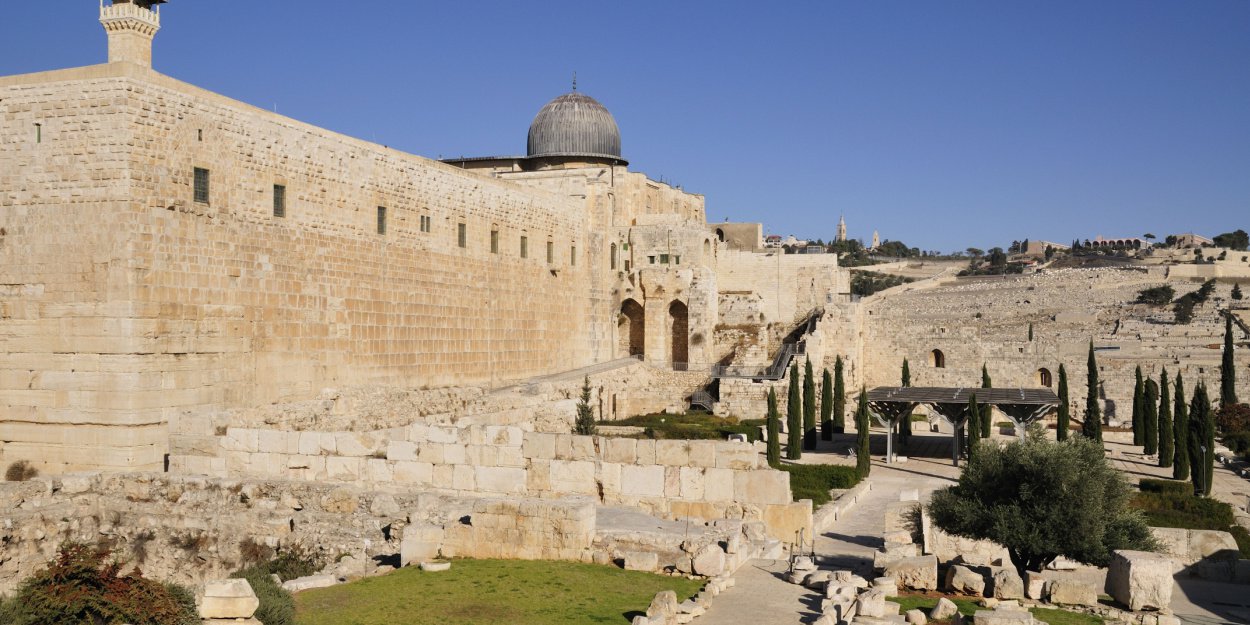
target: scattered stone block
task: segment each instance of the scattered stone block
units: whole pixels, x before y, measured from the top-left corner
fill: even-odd
[[[906,612],[905,617],[909,625],[927,625],[927,618],[922,610],[914,609]]]
[[[1097,606],[1097,591],[1091,584],[1070,580],[1051,580],[1047,585],[1047,599],[1050,603],[1058,605]]]
[[[982,610],[977,611],[973,619],[974,625],[1035,625],[1035,620],[1030,612],[1021,610]]]
[[[329,587],[339,584],[338,580],[335,576],[327,574],[301,577],[280,583],[281,587],[289,592],[294,593],[312,589]]]
[[[1041,573],[1032,571],[1026,571],[1025,576],[1025,598],[1039,601],[1044,599],[1045,595],[1045,588],[1046,580]]]
[[[884,575],[895,579],[899,587],[914,590],[936,590],[938,586],[937,559],[934,555],[928,555],[902,559],[888,564],[883,571]]]
[[[624,570],[637,571],[653,572],[659,570],[659,558],[658,554],[653,552],[631,551],[622,552],[623,566]]]
[[[248,619],[252,617],[259,606],[259,601],[246,579],[230,579],[221,581],[213,581],[206,583],[204,595],[199,608],[199,616],[204,619]]]
[[[883,591],[887,597],[897,596],[899,592],[897,581],[891,577],[878,577],[872,581],[872,588]]]
[[[930,610],[929,617],[932,620],[946,620],[958,614],[958,607],[951,601],[945,598],[940,598],[935,607]]]
[[[1174,581],[1172,575],[1172,560],[1161,554],[1137,551],[1121,550],[1115,552],[1109,567],[1106,583],[1106,591],[1117,601],[1135,611],[1146,609],[1164,609],[1170,605]]]
[[[1018,600],[1024,598],[1024,583],[1014,567],[994,567],[992,571],[992,594],[994,598],[1004,600]]]
[[[646,612],[646,617],[651,618],[660,617],[664,619],[670,619],[675,617],[678,612],[678,604],[675,592],[670,590],[668,591],[662,591],[656,594]]]
[[[709,577],[717,576],[723,573],[725,569],[726,559],[726,554],[718,545],[712,544],[707,546],[702,549],[693,557],[692,562],[693,572],[696,574]]]
[[[859,594],[856,600],[855,608],[857,616],[875,617],[879,618],[885,616],[885,594],[878,590],[869,589]]]
[[[945,585],[948,590],[974,596],[981,596],[985,594],[986,582],[984,575],[968,567],[960,565],[952,565],[947,572]]]
[[[436,561],[424,561],[419,564],[420,570],[428,572],[443,572],[451,569],[451,562],[444,561],[440,562]]]

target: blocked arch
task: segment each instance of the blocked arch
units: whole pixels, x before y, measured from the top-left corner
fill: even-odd
[[[1053,376],[1051,372],[1048,368],[1043,367],[1038,369],[1036,373],[1037,382],[1041,386],[1049,388],[1053,386]]]
[[[632,298],[626,300],[622,303],[618,320],[618,345],[622,356],[641,356],[645,354],[645,312],[643,306]]]
[[[689,363],[689,321],[688,306],[679,300],[674,300],[669,307],[669,312],[671,331],[671,361],[675,370],[687,370]]]

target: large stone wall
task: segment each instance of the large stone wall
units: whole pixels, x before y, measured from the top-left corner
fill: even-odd
[[[410,388],[472,384],[491,385],[574,368],[611,357],[612,306],[593,306],[587,267],[587,225],[581,202],[463,172],[428,160],[332,133],[221,97],[128,63],[0,79],[0,95],[9,113],[0,121],[0,171],[5,171],[0,221],[0,400],[4,405],[1,460],[30,459],[46,470],[110,467],[157,468],[183,421],[207,414],[316,397],[327,386],[387,385]],[[192,172],[196,167],[210,170],[210,202],[194,202]],[[286,217],[273,216],[273,185],[286,186]],[[387,233],[376,232],[376,210],[387,208]],[[554,267],[545,262],[547,238],[557,243]],[[490,231],[499,231],[500,253],[490,251]],[[520,236],[528,236],[529,258],[519,256]],[[459,223],[467,228],[466,247],[456,244]]]

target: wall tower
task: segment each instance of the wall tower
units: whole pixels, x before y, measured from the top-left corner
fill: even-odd
[[[100,21],[108,35],[108,63],[129,62],[151,68],[152,62],[152,42],[160,26],[159,10],[153,8],[166,0],[112,0],[112,4],[108,6],[101,0],[100,9]]]

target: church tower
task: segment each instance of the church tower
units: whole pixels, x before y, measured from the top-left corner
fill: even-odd
[[[159,10],[153,8],[166,0],[112,0],[112,4],[108,6],[101,0],[100,9],[100,21],[108,35],[108,63],[128,62],[151,68],[152,62],[152,42],[160,26]]]
[[[840,216],[839,222],[837,227],[837,231],[835,241],[838,242],[845,242],[847,239],[847,231],[844,216]]]

